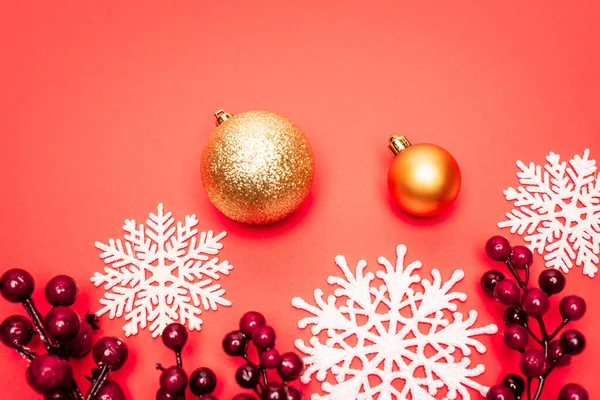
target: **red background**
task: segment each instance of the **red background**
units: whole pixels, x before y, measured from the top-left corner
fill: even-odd
[[[600,8],[596,2],[363,2],[154,2],[150,3],[62,2],[4,2],[0,7],[0,94],[1,270],[17,266],[33,271],[39,284],[34,297],[46,312],[42,291],[45,282],[56,273],[67,273],[78,279],[82,291],[77,310],[96,309],[103,291],[89,284],[89,277],[103,266],[93,242],[121,236],[124,218],[144,220],[160,201],[179,218],[196,212],[202,229],[228,230],[223,256],[236,266],[231,276],[222,281],[234,306],[203,314],[204,330],[193,334],[184,358],[190,368],[203,364],[214,369],[221,380],[216,394],[225,400],[238,391],[233,376],[237,362],[222,355],[219,341],[246,309],[261,309],[279,332],[279,348],[291,350],[294,338],[308,336],[294,325],[304,314],[289,305],[293,295],[309,299],[315,287],[325,288],[327,276],[337,272],[332,257],[341,252],[353,262],[363,256],[373,265],[379,255],[393,256],[396,243],[407,244],[410,258],[423,260],[426,270],[437,266],[447,278],[457,266],[468,274],[458,287],[471,295],[462,310],[479,309],[480,323],[501,322],[501,306],[480,297],[478,278],[492,263],[484,258],[483,245],[511,205],[503,199],[502,189],[516,184],[516,159],[541,163],[550,150],[569,158],[589,146],[595,159],[600,157],[598,97],[600,90]],[[207,200],[199,181],[199,158],[204,141],[214,128],[213,110],[223,107],[234,113],[252,109],[275,110],[301,125],[314,148],[317,167],[313,194],[300,211],[281,224],[260,228],[237,225],[220,215]],[[391,159],[386,146],[389,134],[404,133],[414,142],[434,142],[453,152],[463,171],[463,189],[452,211],[441,217],[419,221],[393,210],[387,197],[386,174]],[[588,315],[576,325],[588,334],[589,348],[567,369],[554,373],[544,399],[554,399],[561,385],[574,380],[586,385],[593,399],[600,396],[600,383],[593,368],[600,356],[597,284],[576,269],[568,275],[567,292],[583,294],[591,305]],[[133,351],[128,365],[114,376],[127,387],[129,399],[151,399],[159,383],[154,363],[171,363],[171,354],[145,331],[127,341]],[[1,347],[0,398],[38,399],[25,384],[25,365],[12,350]],[[488,354],[474,359],[488,367],[480,381],[491,385],[504,373],[516,370],[518,355],[505,351],[500,334],[486,340]],[[122,320],[103,320],[104,334],[121,335]],[[20,311],[20,306],[2,303],[0,317]],[[88,359],[77,372],[80,379],[92,364]],[[544,268],[538,255],[534,269],[536,274]]]

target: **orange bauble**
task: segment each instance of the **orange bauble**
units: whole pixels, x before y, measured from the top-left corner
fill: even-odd
[[[460,190],[461,184],[461,174],[458,164],[452,155],[440,146],[426,143],[411,145],[405,137],[393,136],[390,139],[390,148],[395,157],[390,167],[388,175],[388,184],[391,196],[398,207],[404,211],[415,216],[424,217],[437,215],[445,211],[455,200]]]

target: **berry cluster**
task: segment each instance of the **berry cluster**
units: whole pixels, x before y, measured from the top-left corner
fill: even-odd
[[[226,334],[222,342],[223,349],[230,356],[242,357],[246,363],[238,368],[235,378],[238,384],[243,388],[253,390],[261,400],[303,400],[302,392],[297,388],[287,384],[299,378],[304,369],[303,361],[295,352],[280,354],[275,348],[276,335],[274,329],[266,324],[264,316],[257,312],[247,312],[240,320],[239,325],[240,329]],[[188,377],[182,366],[181,351],[187,340],[188,334],[186,328],[178,323],[172,323],[166,327],[162,334],[163,344],[175,352],[177,365],[165,369],[159,363],[156,367],[162,371],[160,378],[160,388],[156,395],[156,400],[184,400],[187,385],[195,396],[200,396],[198,400],[218,400],[212,394],[218,382],[215,374],[211,369],[204,367],[198,368]],[[251,341],[257,349],[260,361],[256,363],[252,362],[248,355],[248,346]],[[248,393],[241,393],[234,396],[232,400],[256,400],[255,395]],[[282,382],[269,381],[267,370],[276,370]]]
[[[489,258],[504,263],[514,279],[507,279],[502,272],[495,270],[488,271],[481,277],[481,286],[484,292],[493,297],[507,307],[504,314],[505,329],[503,335],[503,341],[511,349],[521,352],[520,369],[527,381],[517,374],[510,374],[505,377],[500,385],[493,386],[487,394],[487,400],[519,400],[527,394],[527,399],[539,400],[546,380],[554,368],[569,365],[572,356],[580,354],[585,349],[585,338],[582,333],[576,330],[562,330],[569,322],[581,319],[586,311],[586,304],[583,298],[575,295],[566,296],[559,302],[559,310],[563,320],[556,329],[548,331],[543,317],[550,308],[549,297],[560,293],[565,287],[565,276],[558,270],[545,270],[538,277],[539,288],[529,286],[530,268],[533,261],[533,254],[526,246],[511,247],[507,239],[500,236],[494,236],[487,241],[485,249]],[[586,390],[578,384],[568,384],[560,392],[557,400],[588,400],[589,396]],[[536,342],[541,349],[527,348],[531,341]],[[537,381],[537,387],[532,397],[533,381]],[[532,321],[537,324],[537,333],[533,331]],[[518,272],[523,271],[524,278]]]
[[[88,313],[82,321],[76,312],[69,307],[74,304],[78,294],[77,284],[71,277],[63,275],[56,276],[47,283],[45,290],[45,297],[52,308],[45,317],[38,311],[31,297],[34,290],[34,279],[27,271],[20,269],[12,269],[5,272],[0,278],[0,294],[11,303],[22,303],[30,318],[19,315],[8,316],[0,325],[0,340],[7,346],[14,349],[30,362],[27,372],[27,381],[36,392],[43,394],[45,400],[125,400],[124,393],[117,383],[107,379],[109,372],[117,370],[123,366],[128,354],[127,346],[119,339],[112,337],[103,337],[93,346],[92,331],[98,329],[96,316]],[[90,388],[84,397],[73,377],[72,370],[68,362],[68,358],[82,358],[91,352],[97,367],[92,372]],[[37,332],[46,349],[47,354],[37,354],[27,347]]]

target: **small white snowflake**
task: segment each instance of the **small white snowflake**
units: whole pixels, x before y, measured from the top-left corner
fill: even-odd
[[[163,205],[159,203],[157,214],[150,214],[145,226],[133,220],[125,220],[123,229],[126,233],[123,239],[109,239],[108,245],[96,241],[95,246],[103,252],[99,255],[107,265],[102,273],[96,272],[91,279],[95,286],[103,285],[106,292],[100,303],[104,306],[95,314],[100,315],[108,313],[110,318],[125,316],[126,323],[123,328],[127,337],[136,334],[148,325],[153,337],[158,337],[169,323],[176,321],[188,326],[190,330],[199,330],[203,321],[199,317],[203,310],[216,310],[217,306],[230,306],[231,302],[223,297],[225,289],[213,282],[223,275],[228,275],[233,266],[214,257],[224,246],[219,242],[226,236],[226,231],[214,236],[213,231],[202,232],[198,238],[197,219],[195,215],[185,216],[185,223],[175,221],[171,212],[163,213]]]
[[[457,309],[456,301],[466,301],[466,294],[450,291],[464,276],[463,270],[455,270],[450,279],[443,283],[438,269],[431,270],[432,281],[420,277],[415,271],[422,267],[421,261],[415,261],[404,267],[404,260],[407,249],[403,244],[396,248],[397,257],[396,266],[382,256],[377,261],[385,268],[365,273],[366,261],[359,260],[354,274],[348,266],[345,258],[339,254],[335,260],[345,277],[329,276],[328,283],[336,288],[325,300],[323,290],[317,289],[314,293],[315,306],[298,297],[292,300],[293,306],[313,314],[299,321],[298,326],[303,329],[310,325],[312,336],[308,344],[299,339],[295,343],[297,348],[306,354],[305,361],[307,368],[301,380],[307,384],[313,374],[320,382],[325,395],[313,394],[312,400],[368,400],[415,399],[422,400],[447,399],[470,399],[468,386],[485,396],[488,388],[471,379],[485,372],[483,364],[470,367],[471,361],[468,357],[473,349],[482,354],[487,348],[473,336],[497,333],[497,327],[493,324],[476,328],[477,311],[470,310],[466,321]]]
[[[507,220],[497,224],[502,228],[510,228],[510,232],[523,235],[530,249],[541,254],[545,251],[546,267],[559,269],[566,273],[572,268],[574,259],[576,265],[583,267],[583,274],[593,277],[598,270],[597,264],[599,260],[600,246],[600,182],[597,175],[596,161],[589,159],[590,149],[585,149],[583,156],[575,155],[569,162],[561,161],[559,155],[551,152],[546,158],[547,163],[543,168],[533,163],[526,165],[521,161],[516,161],[520,171],[516,174],[521,184],[517,189],[511,187],[504,191],[507,200],[514,202],[514,209],[506,214]]]

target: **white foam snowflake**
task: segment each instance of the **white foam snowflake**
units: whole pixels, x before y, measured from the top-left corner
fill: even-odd
[[[573,267],[573,258],[576,265],[584,267],[582,273],[592,278],[598,270],[597,264],[599,260],[600,246],[600,182],[597,175],[596,161],[589,159],[590,149],[585,149],[583,156],[575,155],[569,162],[561,161],[559,155],[551,152],[546,158],[547,164],[542,167],[533,163],[527,165],[517,160],[519,182],[522,186],[515,188],[511,187],[504,191],[507,200],[514,202],[514,209],[505,215],[508,219],[497,224],[502,228],[510,228],[510,232],[523,235],[531,250],[545,255],[546,266],[567,272]]]
[[[227,235],[225,231],[215,236],[212,231],[202,232],[198,239],[198,218],[194,215],[186,216],[184,222],[175,222],[171,212],[163,213],[163,205],[159,203],[157,214],[150,214],[145,226],[133,220],[126,220],[122,229],[126,232],[123,239],[109,239],[108,244],[96,242],[95,246],[103,252],[99,255],[107,265],[102,273],[96,272],[91,279],[95,286],[103,285],[106,292],[100,302],[104,306],[95,314],[100,315],[108,313],[110,318],[125,316],[127,323],[122,327],[127,337],[136,333],[148,325],[153,337],[158,337],[169,323],[176,321],[188,326],[189,330],[199,330],[203,321],[199,316],[203,310],[216,310],[217,306],[228,306],[232,303],[223,297],[226,290],[214,282],[224,275],[228,275],[233,266],[214,257],[224,246],[219,242]]]
[[[295,346],[305,354],[306,371],[302,378],[303,383],[308,383],[314,374],[320,382],[324,395],[312,394],[312,400],[366,400],[417,399],[421,400],[442,399],[470,399],[469,387],[485,396],[488,388],[471,379],[484,373],[484,365],[471,366],[469,356],[473,349],[482,354],[487,348],[473,336],[497,333],[497,327],[493,324],[476,328],[477,311],[470,310],[466,321],[457,309],[456,301],[466,301],[466,294],[450,291],[464,276],[463,270],[455,270],[450,279],[443,283],[438,269],[431,270],[432,281],[422,278],[415,272],[423,266],[417,260],[404,267],[404,261],[407,249],[403,244],[396,249],[397,259],[395,266],[383,256],[377,261],[385,268],[365,273],[366,261],[359,261],[354,274],[348,266],[346,259],[339,254],[335,260],[345,277],[329,276],[328,283],[336,288],[325,300],[323,290],[317,289],[314,293],[315,306],[298,297],[292,300],[293,306],[313,314],[299,321],[298,326],[302,329],[310,325],[312,336],[308,344],[298,338]]]

